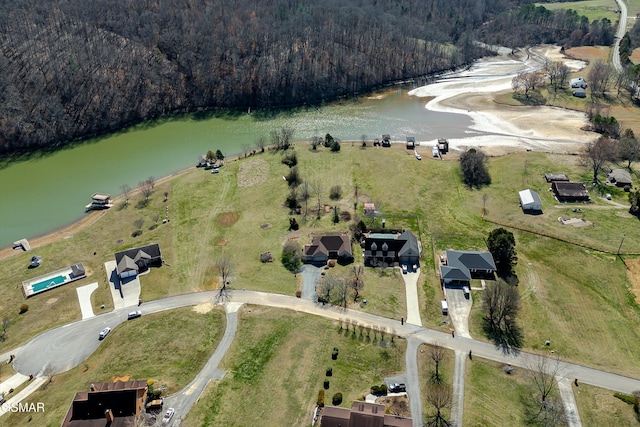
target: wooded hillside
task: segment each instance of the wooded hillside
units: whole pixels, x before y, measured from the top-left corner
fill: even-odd
[[[51,147],[155,117],[179,112],[216,108],[265,108],[320,102],[369,90],[391,82],[419,77],[470,62],[482,53],[473,44],[475,30],[516,5],[517,0],[431,0],[427,1],[333,0],[154,0],[13,0],[0,6],[0,153],[32,150],[37,147]]]

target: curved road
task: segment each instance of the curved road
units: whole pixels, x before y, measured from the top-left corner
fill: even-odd
[[[612,60],[614,67],[618,73],[622,73],[624,70],[621,64],[620,59],[619,47],[621,39],[624,37],[626,31],[627,17],[627,10],[626,5],[623,0],[616,0],[620,11],[619,24],[618,29],[616,33],[612,56]]]
[[[270,306],[304,312],[335,320],[349,318],[363,324],[382,326],[405,338],[414,338],[424,343],[432,344],[437,343],[449,349],[467,352],[471,349],[475,356],[526,368],[527,360],[538,356],[524,352],[509,352],[492,344],[458,336],[454,338],[449,334],[408,324],[401,325],[399,321],[362,312],[323,305],[290,296],[252,291],[232,290],[230,297],[230,302]],[[26,375],[43,373],[48,366],[51,374],[63,372],[82,363],[99,346],[98,333],[105,325],[113,328],[126,320],[126,309],[116,311],[66,325],[46,332],[35,338],[25,345],[17,352],[14,367],[17,371]],[[640,380],[572,363],[562,362],[562,375],[567,378],[580,378],[581,382],[607,389],[630,394],[635,390],[640,390]],[[176,296],[144,303],[142,307],[145,313],[151,313],[214,301],[217,292],[207,291]]]

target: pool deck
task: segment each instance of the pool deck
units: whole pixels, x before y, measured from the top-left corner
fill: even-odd
[[[69,266],[28,280],[22,281],[23,292],[26,298],[28,298],[49,290],[86,277],[86,275],[75,277],[71,277],[73,270],[71,266]],[[46,281],[57,278],[64,275],[65,279],[62,283],[54,283],[54,285],[46,287],[40,290],[34,290],[33,286]],[[81,263],[77,263],[82,267]]]

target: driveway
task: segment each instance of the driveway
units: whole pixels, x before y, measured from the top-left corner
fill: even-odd
[[[466,366],[468,353],[460,350],[455,350],[455,364],[452,395],[451,420],[451,426],[459,427],[463,425],[464,394]]]
[[[98,284],[99,283],[95,282],[90,284],[76,288],[82,316],[82,319],[86,319],[94,316],[93,308],[91,301],[91,294],[98,288]]]
[[[324,269],[310,264],[304,264],[300,270],[303,279],[302,282],[302,289],[301,298],[306,299],[313,301],[317,301],[317,285],[321,276],[321,273]]]
[[[572,382],[569,378],[563,377],[556,377],[556,381],[557,381],[566,416],[568,427],[580,427],[582,426],[580,417],[575,399]]]
[[[420,275],[420,270],[419,268],[414,272],[410,272],[402,275],[405,285],[405,289],[407,312],[406,322],[413,325],[422,326],[419,308],[419,304],[417,287],[418,279]]]
[[[116,261],[109,261],[104,264],[114,304],[114,309],[119,309],[127,307],[137,306],[139,302],[141,289],[140,280],[140,274],[133,277],[127,278],[121,281],[116,272]]]
[[[463,290],[459,288],[452,288],[446,287],[446,295],[450,317],[455,331],[456,336],[471,338],[468,326],[468,320],[472,305],[471,294],[468,299],[464,296]]]

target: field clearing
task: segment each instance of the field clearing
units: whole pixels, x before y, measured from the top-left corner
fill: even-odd
[[[586,0],[582,1],[557,3],[536,3],[536,6],[544,6],[546,9],[554,11],[565,9],[570,9],[576,11],[580,15],[588,17],[590,22],[604,18],[609,19],[614,26],[619,19],[619,14],[614,12],[618,7],[614,0]]]
[[[44,402],[46,412],[28,413],[9,413],[0,418],[0,426],[20,426],[27,425],[50,426],[59,426],[63,419],[76,392],[89,390],[90,384],[94,382],[110,382],[119,377],[134,379],[154,379],[156,387],[166,385],[168,394],[174,393],[188,384],[213,353],[224,332],[225,324],[225,311],[219,307],[204,313],[198,313],[194,308],[189,307],[144,316],[133,321],[128,321],[115,328],[99,347],[97,351],[78,367],[59,375],[54,376],[51,382],[29,396],[28,402]],[[184,333],[185,329],[189,331],[188,335]]]
[[[341,329],[337,322],[332,322],[310,315],[263,307],[247,306],[239,311],[239,324],[236,338],[223,361],[223,366],[228,375],[221,381],[212,382],[184,421],[189,426],[310,425],[312,413],[324,380],[329,379],[329,387],[325,392],[325,405],[331,405],[332,396],[339,391],[343,396],[341,407],[350,408],[352,401],[360,399],[369,392],[370,386],[382,384],[384,377],[396,374],[404,370],[405,340],[395,339],[392,343],[387,335],[382,343],[378,334],[376,339],[372,332],[368,339],[365,332]],[[339,348],[338,360],[332,360],[331,355],[333,347]],[[332,376],[328,377],[324,374],[327,367],[332,367]]]

